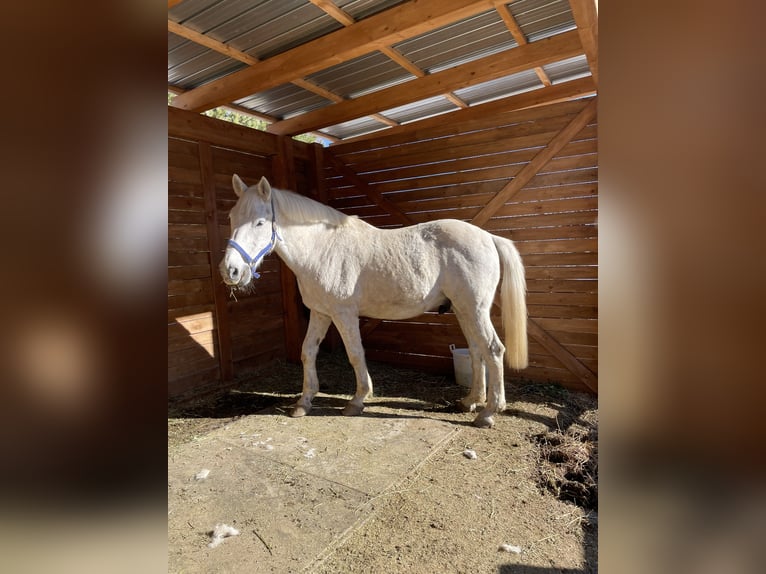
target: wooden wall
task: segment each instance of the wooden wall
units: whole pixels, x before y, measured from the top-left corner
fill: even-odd
[[[393,227],[440,218],[455,218],[473,222],[491,232],[514,240],[523,256],[527,275],[531,365],[518,375],[537,381],[554,381],[575,389],[597,389],[597,133],[595,100],[581,100],[509,113],[494,112],[491,104],[420,122],[416,129],[394,128],[379,137],[367,137],[329,147],[325,156],[329,204],[347,213],[356,214],[378,227]],[[408,321],[362,321],[363,340],[369,358],[445,372],[453,370],[449,344],[466,345],[453,314],[429,313]],[[495,325],[501,329],[498,312]]]
[[[230,177],[236,172],[251,184],[265,174],[276,187],[295,190],[382,227],[394,227],[440,218],[460,218],[515,241],[526,264],[531,367],[508,377],[558,383],[577,390],[597,390],[597,134],[595,98],[506,113],[493,102],[387,131],[325,148],[241,127],[173,108],[169,108],[168,355],[169,396],[177,396],[230,385],[237,376],[279,357],[297,361],[307,318],[291,274],[275,257],[267,258],[254,294],[231,299],[216,271],[229,233],[227,214],[235,200]],[[433,313],[405,321],[361,320],[363,339],[368,358],[444,373],[453,372],[449,344],[466,345],[453,314]],[[498,312],[495,325],[501,330]]]
[[[253,293],[232,298],[220,278],[217,268],[230,233],[228,214],[236,199],[231,183],[232,173],[238,173],[247,183],[254,183],[263,176],[304,193],[316,187],[312,146],[173,108],[169,108],[168,133],[168,393],[172,397],[196,394],[230,385],[236,377],[276,358],[289,356],[285,314],[289,312],[294,317],[299,311],[289,305],[284,296],[291,293],[289,276],[275,257],[266,258],[261,269],[262,274]]]

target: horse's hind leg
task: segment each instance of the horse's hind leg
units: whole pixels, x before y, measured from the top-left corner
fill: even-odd
[[[473,364],[477,364],[477,355],[484,361],[487,377],[487,383],[486,406],[477,416],[473,423],[476,427],[492,427],[494,423],[494,414],[506,408],[503,369],[503,359],[505,348],[496,333],[491,321],[488,309],[482,311],[477,309],[475,313],[468,313],[456,311],[461,327],[468,341]],[[461,401],[463,408],[473,406],[482,398],[482,393],[484,369],[474,368],[473,374],[471,393]]]
[[[331,317],[311,310],[307,332],[303,342],[301,358],[303,365],[303,385],[302,394],[294,406],[291,413],[291,417],[300,417],[306,415],[311,409],[313,397],[318,393],[318,379],[316,369],[316,358],[319,345],[325,336],[331,322]]]
[[[470,393],[458,402],[458,406],[465,412],[474,412],[478,404],[482,404],[486,402],[486,389],[485,366],[482,355],[479,349],[476,345],[469,345],[469,351],[472,367],[472,381]]]
[[[343,409],[343,414],[349,416],[361,414],[364,408],[364,400],[372,394],[372,383],[367,368],[359,328],[358,316],[340,315],[333,319],[344,343],[349,361],[354,369],[356,380],[356,391],[353,398]]]

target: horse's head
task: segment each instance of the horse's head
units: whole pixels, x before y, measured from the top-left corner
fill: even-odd
[[[265,256],[273,250],[278,238],[275,221],[271,187],[265,176],[254,186],[247,187],[239,176],[234,174],[232,180],[234,190],[239,199],[230,212],[231,237],[220,265],[220,271],[224,281],[228,285],[242,288],[247,286],[253,278],[258,278],[257,268]]]

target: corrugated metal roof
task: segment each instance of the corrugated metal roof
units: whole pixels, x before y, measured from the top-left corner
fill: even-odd
[[[575,28],[574,20],[568,0],[518,0],[507,5],[528,42],[532,42]]]
[[[341,139],[353,137],[366,134],[385,129],[387,126],[371,117],[364,117],[332,126],[322,130],[322,132]]]
[[[399,4],[403,3],[406,0],[385,0],[381,1],[375,0],[335,0],[335,4],[349,14],[357,21],[368,17]]]
[[[311,81],[345,98],[352,98],[406,81],[414,77],[400,66],[381,53],[376,51],[358,58],[333,66],[307,77]]]
[[[405,123],[456,110],[457,106],[442,96],[435,97],[423,100],[381,112],[383,115],[400,123]]]
[[[309,0],[183,0],[168,11],[168,19],[258,59],[267,59],[345,27]],[[393,48],[425,73],[433,73],[503,51],[517,49],[517,44],[497,10],[491,9],[396,43]],[[312,83],[344,99],[352,99],[416,79],[412,73],[380,51],[373,51],[345,62],[337,63],[305,77]],[[189,90],[247,67],[245,63],[168,32],[168,84]],[[517,0],[506,4],[529,43],[576,28],[568,0]],[[325,97],[290,83],[264,90],[253,85],[253,93],[233,103],[279,120],[322,108],[333,103]],[[459,90],[454,93],[470,105],[541,87],[541,83],[532,69]],[[441,95],[379,112],[401,124],[457,109],[454,104]],[[407,2],[403,0],[333,0],[336,6],[358,21]],[[543,66],[553,84],[590,74],[588,63],[584,55]],[[339,138],[346,138],[384,129],[385,125],[370,116],[323,128],[324,132]]]
[[[260,113],[270,115],[280,119],[284,119],[323,107],[333,102],[293,84],[285,84],[236,101],[235,103],[244,107]]]
[[[396,44],[394,48],[419,67],[431,73],[462,63],[511,48],[517,45],[501,18],[494,9],[484,13],[434,30]]]
[[[585,55],[572,58],[544,66],[543,69],[554,84],[590,75],[590,70]]]
[[[532,69],[514,74],[458,90],[454,93],[470,105],[474,105],[507,96],[542,87],[543,85],[537,75]]]
[[[168,34],[169,38],[168,65],[168,83],[186,89],[190,89],[234,72],[247,65],[173,34]]]

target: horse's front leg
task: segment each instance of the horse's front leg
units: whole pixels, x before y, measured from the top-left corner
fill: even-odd
[[[311,403],[318,390],[318,379],[316,369],[316,358],[319,346],[325,336],[331,322],[331,318],[314,310],[311,310],[307,332],[302,346],[303,382],[302,394],[294,406],[290,416],[295,417],[305,416],[311,409]]]
[[[334,317],[334,321],[344,343],[349,360],[354,370],[356,379],[356,391],[353,398],[343,409],[343,415],[350,416],[361,414],[364,408],[364,401],[367,397],[372,395],[372,383],[367,368],[359,328],[359,320],[357,315],[344,314]]]

